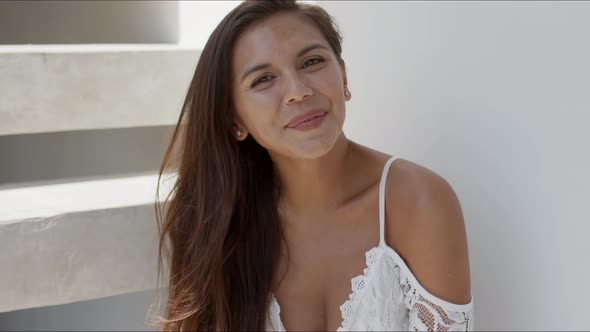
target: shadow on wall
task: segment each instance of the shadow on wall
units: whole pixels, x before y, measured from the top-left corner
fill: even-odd
[[[158,171],[162,157],[170,136],[174,130],[174,126],[155,126],[151,127],[122,128],[19,135],[0,136],[0,154],[2,158],[0,165],[0,187],[5,188],[26,186],[29,182],[37,185],[41,183],[60,183],[83,179],[116,177],[129,175],[154,174]]]
[[[171,44],[177,43],[179,39],[178,14],[179,2],[173,1],[0,1],[0,44],[67,44],[132,43],[154,44],[158,43]]]
[[[146,291],[87,301],[77,302],[69,304],[22,310],[5,313],[0,313],[0,331],[29,330],[70,330],[74,331],[95,330],[112,330],[155,331],[155,328],[146,326],[144,322],[150,305],[154,299],[155,290]]]

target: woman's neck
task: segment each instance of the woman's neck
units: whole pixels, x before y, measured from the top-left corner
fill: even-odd
[[[279,202],[279,209],[300,219],[307,217],[318,217],[326,214],[338,208],[346,196],[346,182],[349,172],[346,161],[350,158],[351,150],[351,142],[342,134],[330,152],[317,159],[299,159],[273,158],[274,165],[278,172],[281,183],[281,190]]]

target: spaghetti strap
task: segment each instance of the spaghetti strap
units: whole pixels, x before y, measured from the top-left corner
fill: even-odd
[[[392,163],[397,157],[392,156],[386,163],[383,169],[381,178],[380,182],[379,193],[379,210],[380,232],[380,239],[379,246],[386,245],[384,238],[385,213],[385,190],[386,180],[389,168]]]

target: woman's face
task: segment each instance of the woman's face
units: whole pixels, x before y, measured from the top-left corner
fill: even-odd
[[[316,158],[330,151],[341,134],[345,116],[345,102],[351,98],[344,95],[347,82],[345,71],[339,63],[329,44],[316,26],[292,13],[280,13],[256,24],[242,34],[236,42],[232,59],[232,92],[235,110],[235,119],[236,129],[242,132],[239,140],[245,139],[247,135],[252,135],[260,145],[267,149],[271,155],[275,154],[296,158]],[[294,128],[293,120],[313,111],[327,112],[323,117],[307,124],[315,124],[314,128],[304,128],[306,124],[300,125]]]

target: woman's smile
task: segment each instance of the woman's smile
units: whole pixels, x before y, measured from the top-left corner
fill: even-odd
[[[314,129],[320,127],[324,120],[326,116],[327,112],[315,116],[309,119],[305,120],[293,125],[294,126],[287,126],[287,129],[292,129],[300,131],[305,131]]]

